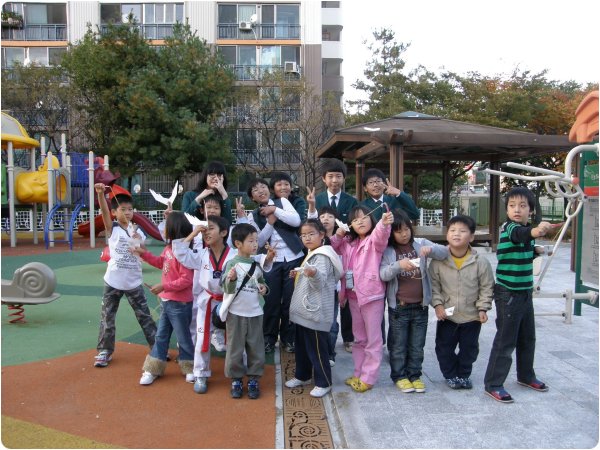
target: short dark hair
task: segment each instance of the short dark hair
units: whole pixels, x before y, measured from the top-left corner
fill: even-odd
[[[204,191],[207,187],[207,176],[210,174],[216,174],[223,175],[223,187],[227,190],[227,180],[226,169],[224,165],[221,161],[211,161],[207,163],[202,172],[199,179],[196,190],[200,193]]]
[[[292,180],[289,174],[282,172],[273,172],[271,175],[269,187],[271,190],[274,189],[274,186],[276,182],[282,181],[286,181],[291,185],[289,186],[293,186]]]
[[[321,207],[318,212],[318,217],[319,217],[323,214],[330,214],[334,216],[337,220],[339,218],[338,214],[335,208],[327,205],[322,207]]]
[[[393,247],[397,245],[394,236],[393,232],[401,230],[403,225],[409,227],[411,235],[409,243],[414,243],[414,231],[412,223],[410,217],[403,210],[397,209],[392,210],[394,220],[392,224],[392,228],[389,239],[388,244]]]
[[[117,194],[112,197],[111,202],[111,209],[118,209],[120,205],[124,204],[133,205],[133,201],[132,197],[126,194]]]
[[[459,214],[451,218],[450,218],[446,225],[447,229],[452,225],[456,223],[461,223],[465,225],[469,228],[471,234],[474,234],[476,230],[476,224],[475,220],[471,217],[463,214]]]
[[[165,236],[167,240],[179,239],[187,237],[193,230],[193,228],[191,224],[188,220],[183,212],[177,211],[172,211],[168,216],[166,220],[165,231]]]
[[[348,216],[348,222],[350,230],[350,240],[352,241],[358,237],[358,235],[355,231],[353,227],[351,226],[352,222],[356,218],[358,211],[362,211],[365,216],[373,210],[364,205],[359,204],[351,209]],[[369,215],[368,218],[371,222],[371,228],[370,232],[372,232],[376,225],[375,221],[373,219],[373,215]]]
[[[385,182],[386,178],[384,174],[380,169],[374,168],[370,168],[365,171],[363,175],[361,180],[363,186],[366,186],[369,179],[374,177],[381,178]]]
[[[529,205],[530,211],[532,213],[535,209],[535,197],[532,191],[527,188],[523,186],[518,186],[513,188],[506,194],[505,201],[505,209],[509,208],[508,207],[509,200],[518,197],[522,197],[526,198]]]
[[[203,199],[202,202],[202,206],[208,202],[214,202],[218,203],[221,207],[222,209],[221,201],[222,203],[222,198],[220,194],[218,193],[213,193],[215,194],[210,194]]]
[[[229,229],[230,225],[228,220],[226,218],[219,216],[211,215],[207,217],[207,221],[214,223],[218,228],[220,233],[222,231],[227,231],[227,233],[224,237],[222,242],[227,243],[227,239],[229,234]]]
[[[347,174],[347,170],[345,164],[341,161],[337,159],[329,159],[323,164],[322,169],[322,177],[326,176],[328,172],[338,172],[342,173],[345,179]]]
[[[249,198],[252,199],[252,189],[255,187],[259,184],[263,184],[268,188],[269,188],[269,184],[267,181],[262,178],[255,178],[250,181],[248,185],[247,192]]]
[[[231,232],[232,243],[233,243],[235,247],[235,242],[238,241],[243,243],[250,234],[257,233],[257,231],[255,227],[248,223],[242,223],[234,226]]]
[[[298,229],[298,234],[301,234],[301,230],[303,226],[311,226],[317,230],[319,232],[326,233],[326,231],[323,225],[318,219],[314,218],[308,218],[308,219],[303,220]]]

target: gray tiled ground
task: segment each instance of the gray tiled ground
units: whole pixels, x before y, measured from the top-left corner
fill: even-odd
[[[562,299],[535,299],[537,344],[535,367],[537,375],[551,387],[547,393],[539,393],[516,384],[514,365],[504,386],[516,400],[513,404],[501,404],[484,395],[482,382],[495,330],[495,311],[491,310],[489,322],[483,326],[480,338],[480,354],[473,371],[474,389],[453,391],[446,387],[434,353],[435,317],[431,310],[425,353],[423,381],[427,384],[427,392],[406,394],[400,392],[391,382],[386,350],[378,383],[372,390],[362,394],[353,393],[343,380],[352,374],[352,356],[345,352],[339,339],[336,364],[333,370],[334,386],[329,407],[339,419],[338,428],[338,446],[344,445],[350,448],[592,448],[598,444],[598,411],[598,308],[582,305],[582,316],[573,316],[573,324],[565,324],[560,315],[539,315],[539,313],[560,313],[565,307]],[[570,246],[564,245],[559,251],[543,282],[542,289],[549,292],[556,292],[574,288],[574,273],[569,271]],[[490,262],[495,266],[495,254],[489,253]]]

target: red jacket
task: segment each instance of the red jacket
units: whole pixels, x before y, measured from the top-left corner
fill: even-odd
[[[156,256],[148,251],[144,252],[140,257],[151,265],[162,270],[162,274],[161,281],[163,286],[163,290],[159,295],[162,299],[184,302],[193,302],[192,288],[193,284],[193,270],[187,268],[181,264],[175,257],[172,251],[171,245],[167,245],[164,249],[160,256]]]

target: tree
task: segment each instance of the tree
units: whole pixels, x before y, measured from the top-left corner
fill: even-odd
[[[101,34],[90,29],[77,45],[72,46],[63,60],[63,65],[77,94],[76,110],[88,121],[87,135],[96,152],[109,155],[112,165],[124,175],[133,175],[143,162],[143,167],[162,171],[176,176],[185,171],[198,171],[204,162],[217,157],[227,162],[226,141],[212,125],[232,88],[232,75],[226,64],[200,39],[193,33],[188,25],[175,24],[172,37],[166,39],[164,47],[154,48],[143,38],[137,23],[131,23],[118,26],[109,25],[107,32]]]

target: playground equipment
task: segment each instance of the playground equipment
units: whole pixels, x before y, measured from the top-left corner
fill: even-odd
[[[37,305],[51,302],[59,298],[60,294],[54,292],[56,285],[56,278],[54,272],[45,264],[38,262],[31,262],[17,269],[14,273],[12,280],[1,280],[2,289],[1,298],[1,304],[6,304],[11,312],[8,317],[12,317],[9,323],[25,323],[24,312],[23,305]]]

